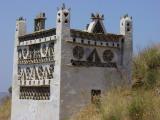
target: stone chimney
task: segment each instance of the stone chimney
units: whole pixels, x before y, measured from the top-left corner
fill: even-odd
[[[46,29],[45,28],[45,19],[46,21],[45,13],[39,13],[36,17],[34,21],[35,22],[34,25],[34,31],[38,31]]]

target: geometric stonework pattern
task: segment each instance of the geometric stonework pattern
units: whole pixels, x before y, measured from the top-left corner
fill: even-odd
[[[113,51],[107,50],[105,51],[102,57],[103,57],[104,61],[106,62],[104,63],[102,62],[100,58],[96,49],[95,47],[88,55],[86,55],[87,53],[84,53],[83,49],[82,47],[76,46],[73,50],[73,54],[74,58],[78,58],[75,60],[76,59],[71,59],[71,64],[74,66],[78,66],[93,67],[104,67],[117,68],[117,64],[115,62],[111,62],[111,60],[112,60],[114,56],[112,52]],[[86,54],[84,55],[89,57],[86,58],[86,60],[81,60],[79,59],[83,57],[82,54],[83,53],[83,55]],[[82,51],[83,51],[83,52],[79,52]]]
[[[105,32],[100,22],[101,21],[98,21],[93,30],[93,33],[103,33],[104,35]]]
[[[103,60],[106,62],[111,62],[112,61],[114,57],[114,53],[110,50],[105,50],[103,53]]]
[[[48,86],[34,87],[25,87],[21,86],[20,89],[20,99],[25,99],[40,100],[49,100],[50,98],[50,87]]]
[[[54,42],[47,42],[45,43],[38,44],[34,44],[27,46],[19,46],[18,49],[18,69],[17,74],[18,72],[18,78],[20,85],[20,99],[24,99],[43,100],[48,100],[50,97],[50,82],[52,78],[53,80],[54,64]]]
[[[52,41],[51,43],[39,44],[37,44],[25,47],[25,48],[22,47],[18,48],[18,64],[29,64],[40,63],[53,62],[54,60],[54,44]]]
[[[84,55],[84,51],[83,47],[77,46],[73,48],[73,56],[77,59],[82,59]]]
[[[96,48],[91,52],[91,53],[87,59],[87,61],[92,62],[101,63],[101,61],[97,51]]]
[[[53,78],[54,66],[54,64],[49,64],[51,65],[42,65],[44,66],[40,65],[38,67],[38,65],[36,66],[22,67],[19,66],[18,69],[18,80],[38,80],[51,79]]]

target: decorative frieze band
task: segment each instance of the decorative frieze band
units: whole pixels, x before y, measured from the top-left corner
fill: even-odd
[[[79,44],[89,45],[94,46],[107,47],[120,48],[121,46],[120,42],[118,40],[116,41],[111,41],[97,40],[92,40],[77,38],[71,38],[68,40],[66,40],[67,42]]]
[[[50,86],[46,86],[36,87],[22,87],[21,85],[20,90],[20,94],[19,98],[22,99],[38,100],[49,100],[50,98]]]
[[[18,64],[20,65],[31,64],[37,64],[46,63],[50,63],[54,62],[54,56],[50,56],[52,57],[48,57],[38,58],[30,59],[18,60]]]
[[[47,43],[35,44],[30,46],[20,47],[18,47],[18,64],[32,64],[45,63],[49,63],[54,62],[54,42],[49,42]]]
[[[113,62],[104,63],[98,62],[82,61],[76,60],[71,60],[72,65],[75,66],[79,66],[84,67],[82,66],[87,67],[92,67],[90,66],[95,67],[104,67],[117,68],[117,64]]]
[[[29,45],[38,44],[51,41],[55,41],[56,39],[56,35],[55,35],[53,36],[52,36],[44,38],[39,38],[37,39],[24,41],[20,41],[18,46],[24,46]]]

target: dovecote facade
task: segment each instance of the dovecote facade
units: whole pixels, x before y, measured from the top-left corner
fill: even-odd
[[[62,120],[71,118],[71,116],[77,112],[84,106],[90,103],[94,104],[100,101],[101,96],[109,89],[112,87],[126,84],[129,85],[131,80],[131,71],[133,30],[132,18],[127,15],[123,16],[120,21],[120,34],[112,34],[107,31],[103,23],[104,15],[96,14],[91,14],[91,23],[87,25],[86,30],[71,29],[70,24],[71,10],[66,8],[65,5],[58,9],[56,21],[56,27],[48,30],[45,29],[45,23],[46,17],[44,13],[40,13],[34,20],[34,33],[27,33],[26,26],[26,20],[22,18],[17,19],[16,25],[14,55],[13,73],[12,92],[12,109],[11,120]]]

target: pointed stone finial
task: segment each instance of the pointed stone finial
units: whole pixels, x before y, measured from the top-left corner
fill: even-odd
[[[22,16],[17,19],[19,21],[25,20]]]
[[[95,16],[93,12],[91,15],[91,18],[94,18]]]
[[[104,14],[103,15],[102,13],[101,18],[104,19]]]
[[[126,14],[125,13],[124,18],[128,17],[128,14]]]
[[[57,7],[57,11],[59,11],[59,7]]]
[[[96,17],[99,18],[100,17],[99,13],[96,13]]]
[[[71,11],[71,8],[67,9],[70,11]]]
[[[63,3],[62,6],[62,10],[65,9],[65,3]]]
[[[91,19],[93,20],[97,19],[102,20],[104,20],[104,15],[103,14],[101,15],[98,13],[94,14],[93,12],[91,15]]]

